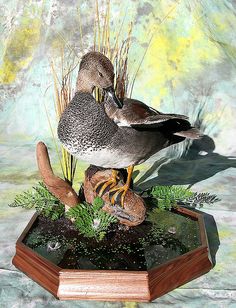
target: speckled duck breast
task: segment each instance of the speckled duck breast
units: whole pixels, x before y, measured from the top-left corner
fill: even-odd
[[[96,102],[92,95],[88,93],[77,92],[72,100],[61,116],[58,127],[58,136],[63,145],[70,153],[78,158],[98,166],[109,168],[124,168],[132,164],[139,164],[145,160],[160,149],[169,145],[170,141],[162,133],[157,130],[152,131],[144,130],[138,130],[128,127],[120,127],[110,119],[106,113],[103,105]]]

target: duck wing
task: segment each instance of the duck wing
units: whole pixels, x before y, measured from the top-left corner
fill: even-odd
[[[159,115],[149,116],[144,119],[137,119],[137,120],[130,123],[130,126],[135,128],[142,127],[156,127],[163,124],[163,122],[164,122],[175,119],[177,120],[178,119],[187,120],[188,118],[187,116],[175,114],[157,114]]]
[[[123,106],[120,110],[109,101],[105,102],[105,108],[106,112],[111,119],[119,126],[136,127],[145,127],[150,125],[153,126],[157,126],[159,124],[172,119],[182,119],[187,120],[188,118],[187,116],[176,114],[165,114],[158,111],[153,108],[148,106],[142,102],[137,100],[125,98],[123,102]]]
[[[148,106],[140,101],[132,99],[124,98],[123,105],[122,109],[119,109],[109,100],[105,102],[105,108],[106,112],[111,119],[119,126],[131,127],[138,130],[150,130],[157,129],[164,132],[162,133],[167,133],[181,137],[193,139],[197,139],[202,136],[201,132],[196,128],[191,126],[191,125],[188,121],[188,117],[184,115],[176,114],[168,114],[162,113],[158,111],[153,108]]]

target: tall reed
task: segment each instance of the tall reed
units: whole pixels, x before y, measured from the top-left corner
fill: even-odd
[[[51,67],[54,84],[54,104],[58,122],[63,112],[71,100],[73,96],[73,88],[72,84],[73,80],[73,73],[79,62],[77,58],[70,52],[69,55],[65,55],[64,49],[61,49],[60,62],[60,73],[56,72],[55,64],[52,60]],[[60,152],[58,149],[58,145],[56,145],[64,178],[71,185],[73,184],[76,168],[77,163],[77,159],[67,152],[67,150],[60,145]],[[60,156],[59,152],[62,154]]]

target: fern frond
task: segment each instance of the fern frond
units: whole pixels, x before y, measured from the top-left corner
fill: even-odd
[[[29,209],[33,208],[34,206],[35,197],[33,192],[29,190],[29,191],[24,192],[21,194],[16,195],[13,203],[9,204],[9,207],[20,207],[20,206],[24,208]]]
[[[148,191],[148,195],[152,197],[157,201],[157,205],[159,209],[163,209],[169,210],[178,204],[183,204],[194,207],[203,207],[204,204],[212,204],[220,200],[216,195],[212,195],[209,193],[201,193],[193,192],[188,188],[181,186],[155,186]]]
[[[20,207],[28,209],[35,208],[35,210],[44,216],[45,216],[53,220],[59,219],[59,218],[63,216],[65,210],[64,206],[56,197],[51,194],[43,183],[39,182],[37,186],[33,187],[32,189],[17,195],[13,203],[9,204],[10,207]]]
[[[179,186],[155,186],[157,187],[153,187],[151,191],[151,195],[156,198],[165,199],[163,200],[179,201],[183,201],[189,198],[194,194],[192,191],[185,187]]]
[[[111,223],[117,222],[117,218],[109,214],[102,210],[103,204],[103,199],[96,197],[92,205],[88,203],[82,203],[73,208],[69,209],[66,214],[66,218],[67,217],[73,220],[76,227],[80,232],[82,234],[87,237],[94,237],[98,241],[103,239],[105,235],[107,230]]]

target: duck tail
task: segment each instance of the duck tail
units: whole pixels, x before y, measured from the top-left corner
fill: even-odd
[[[181,131],[174,133],[174,135],[187,138],[192,139],[198,139],[202,137],[203,135],[197,128],[193,127],[189,128],[191,129]]]

